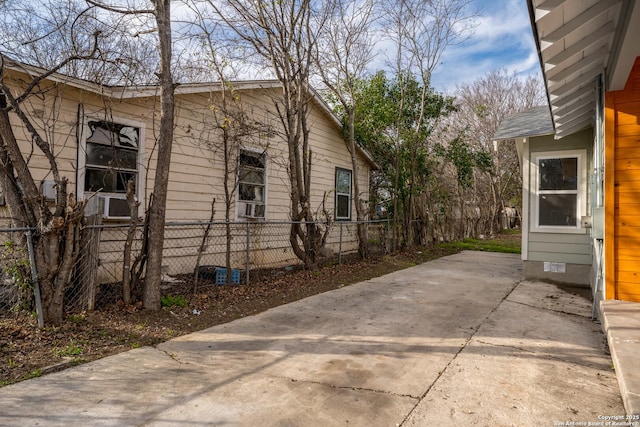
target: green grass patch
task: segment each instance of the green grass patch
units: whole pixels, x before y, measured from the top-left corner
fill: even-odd
[[[443,243],[438,246],[445,248],[452,249],[482,251],[521,254],[521,243],[519,238],[514,238],[514,233],[509,233],[509,237],[505,236],[499,235],[492,239],[476,239],[468,238],[461,241]]]
[[[164,307],[171,307],[176,306],[181,307],[185,307],[187,304],[185,297],[181,295],[166,295],[161,298],[161,305]]]

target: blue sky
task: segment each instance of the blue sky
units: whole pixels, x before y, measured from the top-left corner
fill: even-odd
[[[490,71],[503,68],[511,72],[516,72],[524,76],[534,73],[540,75],[540,68],[531,29],[525,0],[473,0],[472,7],[478,11],[478,15],[475,19],[476,26],[468,39],[462,43],[449,46],[443,56],[441,64],[434,72],[432,84],[436,90],[450,93],[454,91],[458,85],[469,83],[481,77]],[[379,55],[374,62],[374,68],[384,68],[384,55]],[[177,8],[174,12],[179,13]]]
[[[470,38],[461,44],[450,46],[444,54],[442,63],[434,73],[432,82],[435,89],[441,91],[452,92],[458,85],[472,82],[492,70],[504,68],[510,72],[514,71],[522,75],[528,75],[534,73],[540,74],[540,68],[533,38],[526,4],[526,0],[475,0],[475,5],[479,10],[479,15],[476,19],[476,26]]]

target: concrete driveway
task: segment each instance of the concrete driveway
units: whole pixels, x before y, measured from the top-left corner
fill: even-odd
[[[71,369],[0,389],[0,426],[18,426],[433,426],[461,425],[500,426],[552,426],[602,421],[602,417],[625,414],[600,325],[591,322],[591,303],[575,290],[537,282],[521,282],[521,260],[515,255],[465,252],[273,309],[266,312],[166,342],[155,348],[140,348]]]

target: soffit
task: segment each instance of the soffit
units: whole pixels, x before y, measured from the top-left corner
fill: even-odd
[[[538,48],[553,121],[557,137],[565,136],[592,125],[595,117],[596,95],[596,78],[609,67],[616,48],[617,34],[624,26],[622,12],[631,3],[627,0],[530,0],[529,4],[533,30]]]

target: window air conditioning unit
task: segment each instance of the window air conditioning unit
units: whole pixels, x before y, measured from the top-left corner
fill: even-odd
[[[264,218],[264,205],[252,203],[242,202],[239,207],[239,216],[246,218]]]
[[[129,205],[126,198],[117,196],[100,196],[100,200],[102,207],[101,211],[104,219],[128,219],[131,217],[131,213]]]

